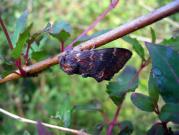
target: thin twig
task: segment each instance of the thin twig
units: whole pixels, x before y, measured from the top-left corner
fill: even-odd
[[[67,132],[79,135],[89,135],[89,134],[82,131],[77,130],[63,127],[58,126],[49,124],[48,123],[44,123],[42,122],[43,125],[49,128],[57,129],[61,131]],[[17,115],[11,113],[1,108],[0,107],[0,112],[12,118],[22,122],[36,125],[37,123],[37,121],[32,120],[21,117]]]
[[[27,46],[26,51],[24,56],[25,64],[25,65],[29,65],[29,50],[30,52],[31,43],[27,43]]]
[[[103,13],[99,15],[93,23],[89,26],[88,27],[88,28],[81,33],[77,38],[72,41],[72,43],[67,46],[66,49],[71,49],[76,42],[82,37],[84,36],[98,24],[111,10],[116,7],[116,6],[119,1],[120,0],[114,0],[113,2],[112,0],[109,6]]]
[[[108,129],[107,130],[107,135],[111,135],[112,134],[112,130],[114,127],[116,125],[119,114],[124,100],[118,105],[118,106],[116,110],[115,115],[112,121],[109,125]],[[143,69],[150,64],[150,57],[146,60],[142,61],[142,62],[140,66],[140,67],[137,72],[129,82],[128,84],[128,88],[126,89],[130,89],[129,88],[132,84],[133,82],[134,84],[134,80],[135,82],[137,78]],[[124,96],[125,98],[126,93]]]
[[[4,32],[8,42],[10,48],[13,49],[13,44],[12,43],[9,35],[5,25],[0,15],[0,24]]]
[[[179,0],[176,0],[158,9],[153,11],[147,15],[143,16],[140,17],[132,21],[114,29],[90,40],[83,43],[74,48],[76,50],[85,50],[93,48],[95,44],[95,46],[96,48],[101,46],[105,44],[115,40],[126,35],[135,31],[151,24],[158,21],[179,11]],[[49,58],[34,64],[23,68],[29,75],[36,73],[42,72],[43,70],[47,69],[52,66],[56,64],[58,64],[58,57],[62,54],[59,54],[51,58]],[[18,79],[22,77],[23,76],[20,76],[15,73],[12,73],[0,80],[0,84],[4,83],[8,81]],[[18,70],[15,72],[19,72]]]
[[[174,0],[176,1],[171,2],[168,4],[160,8],[155,10],[148,14],[140,17],[130,22],[116,28],[97,37],[92,39],[77,46],[75,49],[80,50],[84,50],[93,48],[95,44],[95,47],[99,47],[105,44],[115,40],[126,35],[144,27],[149,25],[162,19],[175,13],[179,12],[179,0]]]
[[[112,130],[114,127],[116,125],[119,114],[124,100],[118,105],[116,112],[115,111],[115,115],[112,121],[109,125],[108,129],[107,130],[107,135],[111,135],[112,131]]]

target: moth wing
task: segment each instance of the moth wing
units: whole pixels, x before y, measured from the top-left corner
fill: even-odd
[[[83,51],[75,54],[79,65],[79,73],[77,74],[80,74],[85,77],[91,77],[95,78],[98,82],[105,80],[110,80],[114,75],[116,73],[122,68],[129,59],[130,58],[132,54],[129,50],[120,48],[105,48],[107,49],[89,50]]]

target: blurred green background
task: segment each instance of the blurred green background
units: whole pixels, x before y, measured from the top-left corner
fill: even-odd
[[[65,107],[72,108],[77,105],[81,105],[86,106],[95,105],[102,108],[103,112],[111,119],[113,118],[116,108],[115,104],[111,100],[106,92],[107,81],[103,81],[102,83],[97,83],[94,79],[88,78],[83,78],[77,75],[69,76],[59,69],[59,65],[56,65],[38,75],[38,77],[21,79],[0,85],[0,107],[1,107],[8,111],[30,119],[37,120],[60,126],[64,126],[64,122],[58,118],[55,118],[56,114],[61,113]],[[76,37],[101,13],[105,10],[109,4],[110,0],[72,0],[23,0],[1,0],[0,5],[0,10],[2,13],[2,17],[10,33],[12,33],[14,29],[16,20],[22,13],[26,9],[31,10],[29,21],[34,23],[33,32],[36,32],[44,28],[48,22],[53,22],[57,20],[63,20],[71,24],[73,31],[71,38],[71,41]],[[154,9],[166,4],[172,0],[150,0],[146,1],[132,0],[121,0],[117,7],[101,22],[97,26],[90,34],[101,30],[114,28],[120,25],[130,21],[142,15],[149,13],[150,7]],[[129,93],[122,107],[122,108],[119,118],[120,121],[125,120],[131,120],[134,126],[134,135],[143,135],[151,126],[156,120],[155,114],[143,112],[139,110],[131,103]],[[104,116],[98,111],[87,109],[74,109],[71,115],[66,115],[69,117],[71,123],[69,128],[82,129],[92,134],[96,126],[104,120]],[[179,17],[177,15],[173,15],[167,20],[163,20],[131,34],[131,36],[138,38],[143,45],[143,41],[150,41],[151,37],[150,30],[151,26],[156,32],[158,41],[159,40],[170,37],[172,35],[172,31],[178,27],[176,22],[179,21]],[[0,135],[20,135],[27,131],[32,135],[37,134],[36,126],[19,122],[1,114],[0,115]],[[46,49],[49,53],[49,57],[59,53],[59,42],[55,39],[51,37],[48,37],[48,41],[44,43]],[[140,76],[140,84],[137,90],[144,93],[147,93],[147,84],[150,66],[145,68]],[[0,30],[0,56],[9,56],[9,51],[7,41],[1,29]],[[127,43],[120,39],[108,44],[102,47],[124,47],[130,49],[132,48]],[[132,59],[127,63],[139,69],[140,61],[141,63],[139,56],[134,53]],[[62,135],[65,133],[53,129],[49,129],[52,133]],[[105,134],[105,129],[102,133]],[[117,75],[113,78],[114,80]]]

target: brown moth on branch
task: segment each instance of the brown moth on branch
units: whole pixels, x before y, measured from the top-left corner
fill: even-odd
[[[123,67],[130,58],[132,54],[129,50],[121,48],[104,48],[106,49],[89,50],[79,51],[69,50],[71,51],[66,51],[63,55],[59,57],[59,64],[63,71],[70,75],[74,74],[78,74],[83,76],[84,77],[90,77],[94,78],[97,82],[100,82],[104,80],[109,80],[113,77],[115,73],[119,72],[119,70],[123,68]]]
[[[88,41],[81,44],[74,48],[74,50],[87,50],[93,48],[95,44],[95,46],[96,48],[110,42],[126,35],[135,31],[151,24],[158,21],[175,13],[179,12],[179,0],[176,0],[146,15],[140,17],[132,21],[114,29],[106,33],[92,39]],[[32,74],[38,73],[56,64],[58,64],[58,57],[62,54],[59,54],[55,56],[39,62],[29,66],[23,67],[23,70],[27,72],[25,73]],[[21,78],[21,76],[15,73],[11,73],[4,78],[0,80],[0,83],[4,83],[8,81],[13,80],[20,78]],[[18,69],[16,72],[20,73],[19,72]]]

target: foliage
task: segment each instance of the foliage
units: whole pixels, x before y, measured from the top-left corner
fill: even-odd
[[[72,128],[85,130],[90,133],[99,134],[105,134],[109,125],[108,120],[113,117],[117,107],[121,107],[118,124],[114,126],[112,133],[122,135],[139,134],[157,135],[178,133],[178,129],[174,126],[179,123],[178,114],[179,114],[178,105],[179,96],[177,91],[179,90],[179,57],[178,50],[179,37],[174,37],[168,38],[170,26],[165,22],[153,24],[151,29],[145,28],[133,34],[144,36],[151,35],[151,43],[145,41],[145,47],[141,41],[129,35],[106,46],[112,46],[119,47],[119,43],[123,43],[122,47],[128,48],[133,51],[133,56],[126,67],[109,83],[103,82],[99,84],[90,78],[85,79],[77,75],[69,76],[59,70],[59,66],[55,66],[35,78],[24,78],[20,80],[1,85],[0,106],[5,109],[24,117],[57,125]],[[34,63],[53,55],[59,53],[59,45],[68,45],[82,31],[78,29],[85,29],[109,3],[107,1],[101,2],[82,1],[78,2],[68,0],[62,1],[53,1],[41,0],[33,1],[33,6],[25,1],[21,0],[3,0],[0,6],[0,13],[2,10],[2,17],[11,36],[13,46],[12,50],[8,49],[6,39],[3,32],[0,30],[0,79],[13,71],[18,66],[13,63],[21,57],[21,64]],[[77,44],[90,39],[106,32],[110,29],[135,17],[146,11],[137,5],[138,1],[121,1],[119,9],[113,11],[88,35],[82,37]],[[22,134],[26,135],[37,134],[49,134],[40,121],[36,127],[20,123],[0,114],[0,134]],[[147,4],[153,7],[157,5],[158,8],[162,0],[150,0]],[[65,133],[54,130],[49,131],[55,134],[65,134]],[[165,39],[159,44],[156,43],[158,37]],[[147,60],[151,60],[151,69],[147,67]],[[32,13],[23,10],[27,7],[28,9],[33,8]],[[172,16],[177,22],[179,18]],[[52,19],[55,23],[49,23]],[[168,125],[169,121],[173,124]],[[135,106],[140,109],[136,110]],[[163,3],[169,2],[166,0]]]

